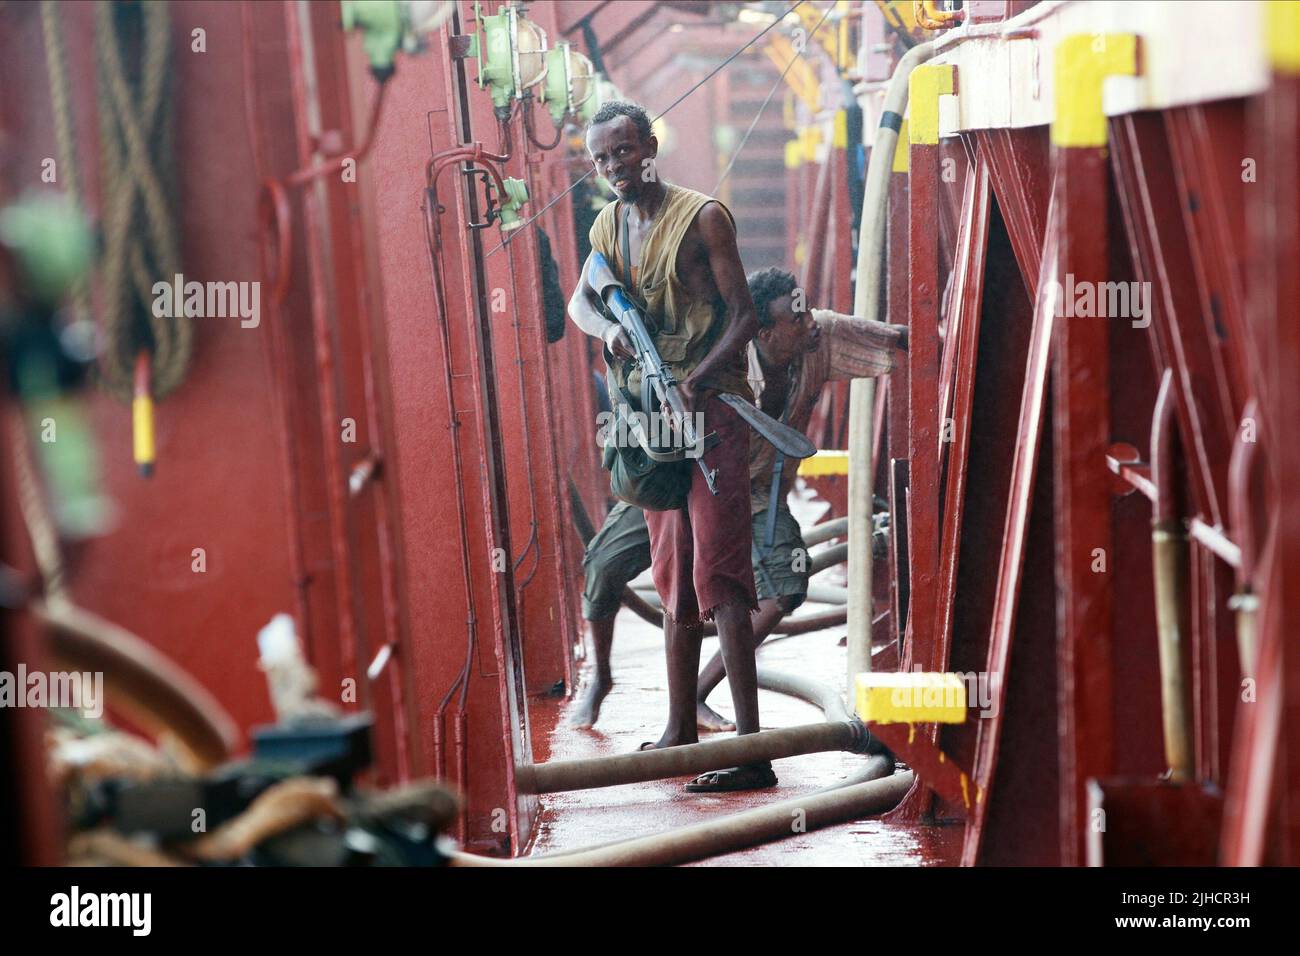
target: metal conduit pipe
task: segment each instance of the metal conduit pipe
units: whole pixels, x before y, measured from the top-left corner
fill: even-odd
[[[812,797],[832,792],[851,786],[890,776],[895,771],[895,762],[886,756],[874,755],[868,758],[844,779],[834,784],[807,792],[806,797]],[[643,838],[635,837],[607,841],[587,846],[553,851],[535,856],[530,859],[557,860],[562,857],[568,858],[596,850],[604,850],[611,847],[627,845]],[[670,837],[678,832],[680,828],[652,835],[649,840]],[[702,856],[693,856],[692,859],[701,859],[726,851],[716,849]],[[718,817],[725,820],[734,814],[726,814]],[[674,863],[688,862],[684,858]]]
[[[839,565],[847,559],[849,550],[849,545],[847,541],[831,546],[813,555],[809,574],[814,576],[829,568]]]
[[[872,429],[875,400],[874,380],[862,379],[850,383],[848,530],[850,546],[848,575],[850,592],[848,620],[846,684],[852,689],[857,673],[871,669],[872,591],[873,482]],[[934,43],[921,43],[910,49],[899,60],[888,87],[868,163],[861,211],[854,308],[856,316],[878,319],[883,283],[885,238],[890,177],[895,146],[908,99],[910,72],[935,54]]]
[[[785,637],[794,636],[840,626],[845,624],[847,615],[847,606],[842,606],[837,609],[816,614],[790,617],[785,618],[775,626],[772,632],[773,636],[780,635]]]
[[[831,585],[824,585],[814,584],[809,587],[807,594],[807,601],[815,603],[842,606],[849,604],[849,589]]]
[[[846,622],[845,598],[839,596],[830,603],[838,605],[837,609],[811,615],[786,617],[774,627],[773,634],[794,635],[812,632],[842,625]],[[644,620],[657,627],[662,625],[662,613],[630,588],[625,588],[623,596],[623,604]],[[716,625],[712,622],[704,622],[704,636],[716,636]],[[810,591],[810,601],[822,604],[812,597]]]
[[[516,777],[520,793],[538,794],[607,787],[694,775],[718,769],[812,753],[835,752],[865,752],[871,737],[861,721],[802,725],[700,743],[605,757],[517,766]]]
[[[1153,570],[1165,753],[1173,780],[1190,780],[1195,771],[1188,651],[1191,632],[1191,602],[1189,584],[1189,537],[1186,522],[1181,518],[1175,474],[1175,458],[1177,442],[1172,372],[1166,370],[1154,410],[1151,440],[1152,454],[1152,480],[1156,488],[1152,529]]]
[[[501,860],[458,853],[452,855],[452,866],[568,867],[579,866],[671,866],[711,857],[792,836],[792,821],[799,813],[807,831],[886,812],[896,806],[913,784],[913,772],[891,773],[894,762],[890,757],[872,757],[865,771],[845,783],[769,805],[659,834],[573,852],[512,860]]]
[[[1228,508],[1232,530],[1241,550],[1241,564],[1237,571],[1238,591],[1228,600],[1228,606],[1236,615],[1239,664],[1243,676],[1254,677],[1259,637],[1258,630],[1259,596],[1254,592],[1257,561],[1256,532],[1250,507],[1253,470],[1257,459],[1258,442],[1245,440],[1239,429],[1229,461]],[[1245,406],[1242,421],[1257,421],[1258,403],[1253,397]]]
[[[810,577],[815,576],[832,567],[839,565],[847,559],[849,546],[847,542],[843,542],[809,555],[812,559],[809,570]],[[635,585],[633,589],[638,592],[649,595],[655,593],[655,586],[648,582],[643,584]],[[651,598],[651,603],[659,606],[657,599]]]

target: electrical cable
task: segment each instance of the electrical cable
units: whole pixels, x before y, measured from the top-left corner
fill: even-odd
[[[762,115],[796,61],[802,59],[803,54],[801,49],[793,56],[769,91],[759,108],[714,188],[711,194],[716,195],[730,173],[735,163]],[[807,42],[811,42],[817,31],[825,21],[834,8],[833,3],[826,8],[821,18],[808,35]]]

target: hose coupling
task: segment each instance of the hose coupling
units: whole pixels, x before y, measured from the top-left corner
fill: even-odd
[[[850,746],[846,748],[849,752],[866,755],[890,755],[890,751],[881,740],[873,735],[865,723],[855,715],[847,723],[852,730],[853,736]]]

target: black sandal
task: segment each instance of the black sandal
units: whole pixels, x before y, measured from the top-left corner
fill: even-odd
[[[735,792],[771,788],[779,783],[769,761],[757,763],[701,774],[684,786],[688,792],[699,793],[714,793]]]

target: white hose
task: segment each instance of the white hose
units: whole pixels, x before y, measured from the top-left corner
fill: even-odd
[[[872,455],[875,384],[873,379],[855,379],[850,384],[849,477],[848,501],[849,587],[847,654],[847,685],[851,697],[857,673],[871,670],[873,491],[874,465]],[[890,175],[902,118],[907,106],[910,74],[915,67],[933,57],[935,50],[933,43],[921,43],[906,52],[899,61],[888,86],[868,165],[860,221],[854,315],[876,320],[880,310]]]

